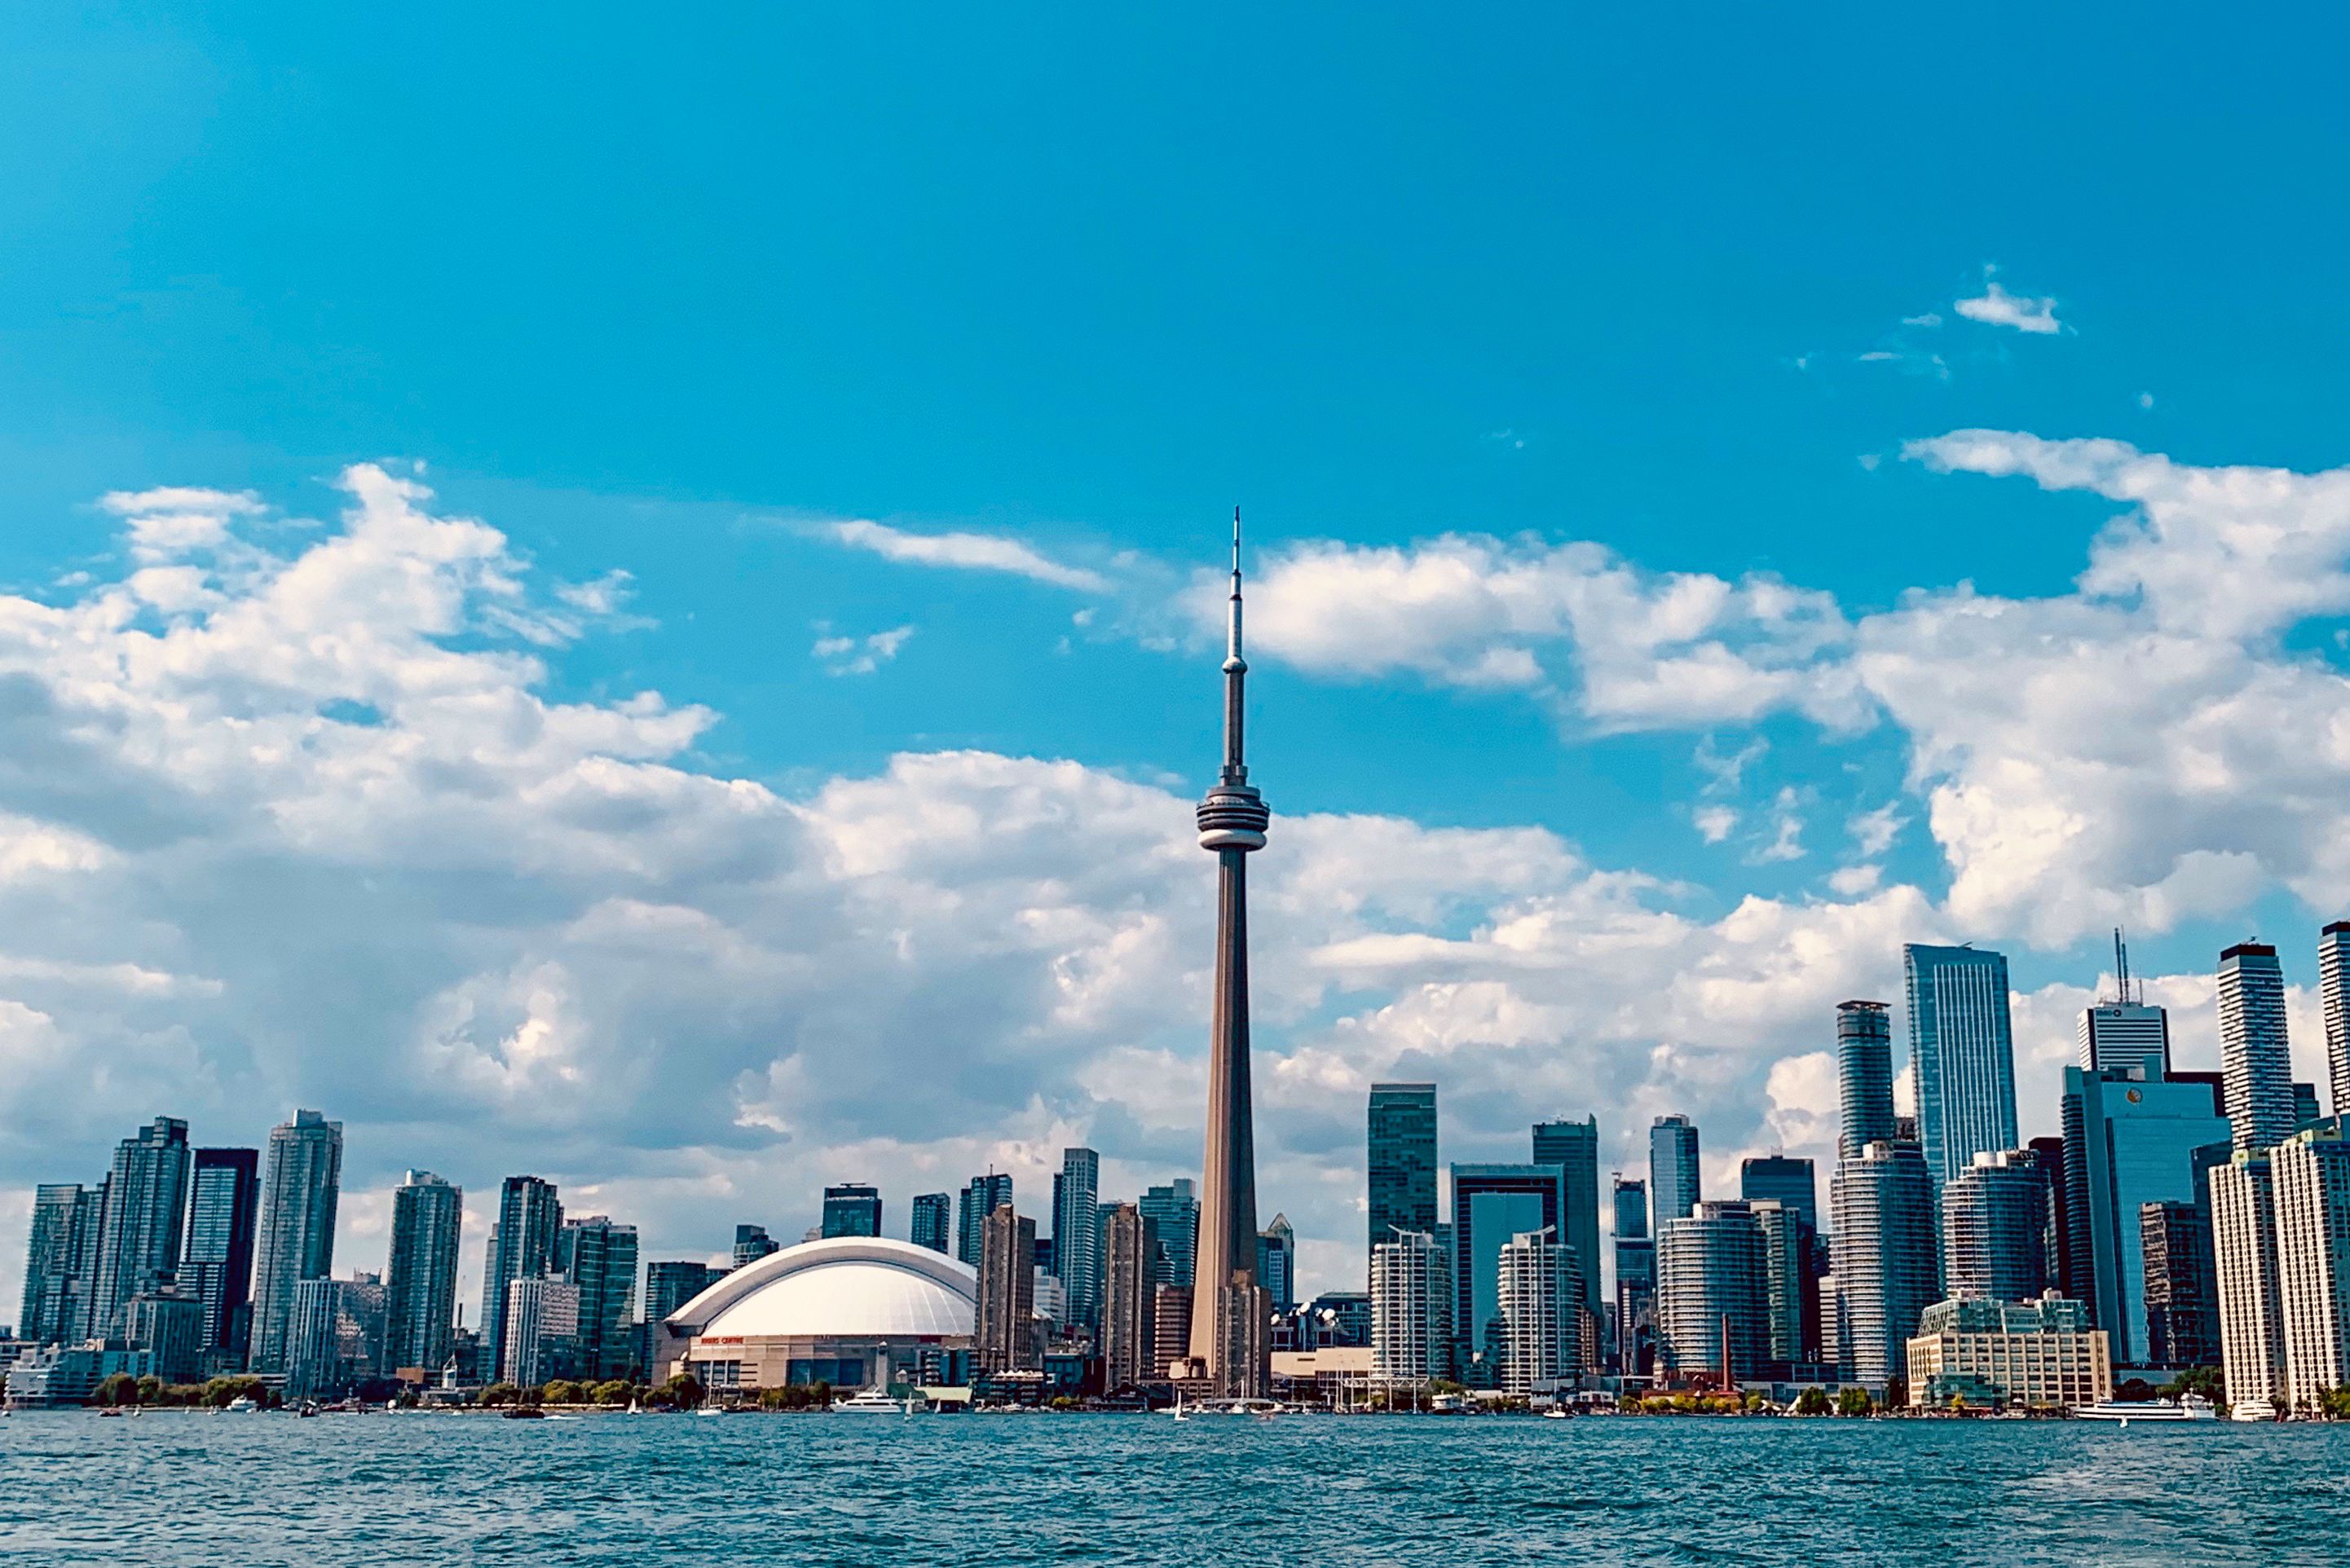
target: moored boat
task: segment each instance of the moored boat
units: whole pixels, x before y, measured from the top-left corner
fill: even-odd
[[[2134,1402],[2106,1400],[2073,1408],[2074,1418],[2126,1424],[2136,1421],[2164,1423],[2216,1421],[2217,1410],[2209,1399],[2190,1392],[2175,1401],[2162,1399]]]

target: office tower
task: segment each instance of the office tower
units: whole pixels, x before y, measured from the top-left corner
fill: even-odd
[[[2293,1116],[2294,1130],[2298,1130],[2321,1119],[2316,1089],[2314,1083],[2296,1081],[2291,1085],[2294,1106]]]
[[[1191,1289],[1195,1283],[1196,1242],[1201,1212],[1193,1180],[1180,1177],[1165,1185],[1148,1188],[1138,1203],[1143,1214],[1153,1221],[1161,1247],[1163,1267],[1160,1282]]]
[[[1388,1083],[1371,1085],[1367,1121],[1367,1245],[1373,1248],[1391,1239],[1398,1231],[1432,1234],[1438,1220],[1437,1185],[1437,1086],[1432,1083]]]
[[[1190,1318],[1194,1294],[1192,1286],[1160,1283],[1153,1290],[1153,1368],[1149,1382],[1169,1381],[1170,1370],[1188,1360],[1191,1328]]]
[[[342,1393],[349,1382],[349,1370],[343,1355],[341,1282],[318,1275],[291,1280],[282,1330],[272,1348],[276,1368],[285,1374],[285,1396],[290,1400],[329,1398]],[[261,1349],[257,1345],[254,1358],[256,1367],[263,1365]]]
[[[552,1272],[557,1240],[562,1229],[562,1209],[555,1185],[530,1174],[506,1177],[501,1187],[498,1217],[485,1260],[481,1332],[484,1353],[491,1360],[485,1373],[489,1381],[513,1380],[513,1372],[505,1357],[509,1340],[504,1319],[512,1284],[518,1280],[538,1279]],[[737,1256],[743,1245],[743,1228],[737,1227]]]
[[[2054,1295],[2021,1303],[1969,1297],[1929,1304],[1908,1349],[1911,1407],[1939,1407],[1954,1397],[1978,1397],[1986,1386],[2009,1407],[2064,1411],[2108,1399],[2112,1394],[2112,1367],[2105,1334],[2091,1327],[2082,1303]]]
[[[1062,1282],[1067,1295],[1068,1321],[1091,1327],[1099,1320],[1101,1260],[1099,1255],[1098,1185],[1099,1155],[1088,1147],[1065,1148],[1063,1165],[1054,1180],[1053,1272]]]
[[[1425,1386],[1450,1361],[1444,1340],[1450,1324],[1439,1303],[1451,1290],[1448,1261],[1431,1234],[1399,1231],[1371,1249],[1370,1272],[1372,1376],[1379,1386]]]
[[[1897,1137],[1888,1008],[1879,1001],[1852,1000],[1837,1004],[1836,1030],[1840,1124],[1839,1157],[1852,1158],[1870,1142],[1893,1142]]]
[[[1816,1281],[1826,1266],[1820,1254],[1816,1175],[1813,1160],[1802,1158],[1770,1156],[1745,1158],[1741,1167],[1741,1198],[1756,1208],[1758,1219],[1766,1215],[1761,1204],[1774,1204],[1786,1211],[1784,1255],[1773,1252],[1774,1267],[1783,1266],[1788,1271],[1784,1281],[1773,1278],[1773,1290],[1783,1287],[1788,1293],[1785,1323],[1774,1319],[1773,1361],[1812,1361],[1820,1341],[1820,1308]]]
[[[1617,1294],[1615,1315],[1617,1372],[1627,1376],[1645,1376],[1648,1372],[1655,1344],[1655,1242],[1648,1233],[1648,1208],[1645,1180],[1616,1174],[1612,1179]]]
[[[866,1184],[849,1183],[825,1187],[823,1192],[821,1223],[822,1237],[880,1237],[882,1222],[882,1200],[877,1188]]]
[[[2350,1147],[2332,1125],[2298,1131],[2272,1149],[2272,1164],[2277,1262],[2288,1390],[2294,1407],[2315,1408],[2326,1392],[2350,1384]]]
[[[256,1373],[288,1372],[286,1341],[291,1329],[296,1285],[305,1281],[325,1279],[331,1271],[342,1151],[342,1126],[309,1110],[298,1110],[294,1119],[273,1128],[268,1143],[256,1243],[250,1365]]]
[[[390,1368],[421,1368],[429,1378],[437,1376],[450,1357],[463,1218],[463,1190],[433,1173],[411,1169],[393,1195],[390,1244],[384,1280],[385,1299],[384,1360]]]
[[[1783,1156],[1750,1157],[1741,1162],[1741,1199],[1751,1203],[1767,1200],[1779,1202],[1800,1216],[1806,1226],[1817,1232],[1818,1214],[1815,1168],[1812,1159]]]
[[[2116,991],[2079,1013],[2076,1027],[2077,1064],[2085,1070],[2131,1071],[2147,1081],[2158,1081],[2169,1075],[2170,1060],[2167,1010],[2144,1003],[2143,992],[2130,977],[2126,950],[2119,929],[2115,930]]]
[[[185,1223],[191,1156],[185,1121],[160,1116],[149,1126],[119,1144],[109,1179],[108,1196],[97,1244],[90,1302],[92,1336],[120,1334],[123,1308],[133,1295],[175,1279]]]
[[[2047,1184],[2048,1210],[2043,1222],[2049,1282],[2064,1295],[2086,1303],[2090,1298],[2086,1272],[2074,1258],[2071,1244],[2074,1231],[2069,1221],[2069,1192],[2065,1179],[2064,1142],[2061,1136],[2034,1137],[2025,1147],[2041,1169]]]
[[[230,1371],[243,1367],[250,1342],[250,1299],[259,1206],[259,1150],[248,1148],[197,1148],[193,1157],[187,1238],[182,1252],[180,1278],[182,1289],[199,1303],[203,1350],[207,1359]]]
[[[998,1207],[1013,1202],[1013,1178],[1007,1173],[991,1173],[972,1178],[959,1199],[957,1255],[962,1262],[975,1268],[981,1264],[985,1222]]]
[[[2147,1082],[2069,1066],[2064,1069],[2061,1110],[2064,1141],[2064,1181],[2072,1274],[2067,1290],[2079,1289],[2095,1326],[2106,1332],[2116,1365],[2138,1366],[2147,1355],[2145,1276],[2140,1208],[2147,1202],[2192,1201],[2195,1197],[2195,1149],[2230,1137],[2229,1123],[2212,1113],[2209,1086],[2192,1082]]]
[[[1035,1236],[1034,1220],[1019,1216],[1009,1203],[1000,1205],[983,1224],[973,1363],[982,1376],[1038,1366],[1034,1328]]]
[[[910,1239],[914,1245],[943,1253],[951,1251],[951,1238],[952,1227],[952,1198],[947,1193],[918,1194],[911,1201]]]
[[[2141,1204],[2140,1218],[2147,1332],[2146,1358],[2152,1366],[2189,1367],[2219,1365],[2220,1350],[2212,1237],[2208,1211],[2194,1202],[2166,1201]]]
[[[124,1338],[130,1344],[146,1349],[153,1375],[168,1385],[184,1385],[200,1381],[205,1347],[203,1334],[203,1307],[193,1296],[182,1293],[173,1287],[166,1286],[135,1294],[124,1306]]]
[[[636,1372],[633,1324],[639,1249],[636,1227],[616,1223],[607,1216],[594,1215],[562,1222],[550,1273],[577,1286],[575,1369],[577,1376],[604,1379],[629,1376]]]
[[[1875,1388],[1905,1371],[1906,1345],[1925,1307],[1940,1297],[1932,1179],[1919,1148],[1912,1143],[1874,1141],[1841,1161],[1831,1183],[1832,1247],[1841,1364],[1855,1381]]]
[[[1660,1239],[1666,1220],[1688,1216],[1702,1196],[1698,1129],[1687,1116],[1673,1115],[1656,1117],[1649,1134],[1651,1228]]]
[[[1658,1314],[1660,1361],[1676,1373],[1721,1372],[1726,1341],[1731,1378],[1761,1376],[1769,1358],[1768,1279],[1763,1231],[1749,1204],[1740,1201],[1700,1201],[1690,1216],[1666,1220],[1659,1230]]]
[[[1584,1304],[1596,1313],[1601,1304],[1602,1275],[1599,1233],[1598,1139],[1595,1115],[1580,1122],[1565,1120],[1535,1124],[1532,1130],[1532,1164],[1562,1168],[1565,1178],[1565,1214],[1554,1243],[1571,1248],[1585,1287]]]
[[[1565,1178],[1560,1168],[1536,1165],[1456,1164],[1451,1167],[1453,1267],[1455,1271],[1453,1342],[1454,1365],[1465,1382],[1488,1388],[1497,1369],[1486,1348],[1500,1334],[1499,1266],[1501,1249],[1515,1235],[1548,1229],[1555,1236],[1565,1207]],[[1562,1359],[1571,1366],[1580,1358],[1579,1345],[1563,1347]],[[1564,1268],[1569,1264],[1563,1249],[1553,1249]],[[1574,1299],[1582,1299],[1579,1276],[1575,1282]]]
[[[1233,1312],[1253,1312],[1255,1241],[1259,1231],[1255,1199],[1249,1011],[1246,857],[1264,846],[1269,814],[1244,765],[1244,661],[1242,649],[1242,587],[1239,516],[1235,509],[1228,618],[1228,651],[1224,662],[1223,759],[1221,773],[1196,811],[1201,846],[1217,857],[1219,870],[1218,921],[1204,1159],[1191,1333],[1191,1357],[1221,1390],[1239,1397],[1260,1395],[1270,1375],[1259,1355],[1243,1366],[1230,1364]],[[1239,1336],[1253,1346],[1264,1339],[1261,1323],[1253,1334]]]
[[[2319,989],[2326,1041],[2332,1112],[2336,1116],[2350,1116],[2350,921],[2334,921],[2323,928],[2319,948]]]
[[[1155,1309],[1158,1288],[1153,1277],[1159,1246],[1155,1227],[1135,1204],[1112,1205],[1105,1234],[1101,1339],[1106,1388],[1115,1389],[1158,1381],[1164,1376],[1164,1366],[1153,1366],[1156,1348]]]
[[[646,1322],[658,1326],[722,1276],[702,1261],[663,1261],[650,1262],[646,1270]]]
[[[1764,1290],[1765,1360],[1777,1365],[1810,1364],[1818,1362],[1820,1311],[1814,1229],[1794,1207],[1775,1198],[1746,1199],[1761,1234]]]
[[[541,1387],[556,1378],[574,1378],[588,1375],[581,1351],[583,1291],[577,1282],[544,1274],[510,1278],[500,1317],[502,1336],[498,1354],[502,1379],[523,1388]]]
[[[1941,1189],[1943,1294],[2009,1302],[2035,1301],[2050,1285],[2046,1248],[2049,1208],[2047,1178],[2036,1160],[2025,1150],[1981,1152]]]
[[[764,1225],[750,1223],[738,1223],[735,1227],[731,1256],[733,1268],[740,1269],[778,1251],[782,1246],[773,1239]]]
[[[2237,1149],[2269,1148],[2293,1132],[2295,1123],[2282,975],[2273,946],[2248,941],[2222,950],[2218,978],[2219,1005],[2225,1090],[2224,1106]]]
[[[1291,1312],[1295,1306],[1295,1232],[1284,1214],[1277,1214],[1260,1235],[1258,1249],[1258,1279],[1272,1298],[1274,1312],[1284,1314]]]
[[[103,1210],[98,1189],[86,1189],[77,1182],[36,1185],[31,1220],[26,1279],[17,1331],[20,1337],[35,1345],[77,1343],[88,1338],[85,1284]]]
[[[1974,1153],[2014,1147],[2018,1144],[2007,966],[2003,955],[1973,948],[1906,944],[1904,957],[1912,1062],[1916,1065],[1919,1137],[1933,1184],[1938,1189],[1967,1167]]]
[[[2237,1149],[2229,1164],[2212,1168],[2210,1179],[2215,1244],[2215,1271],[2220,1317],[2223,1382],[2231,1403],[2240,1407],[2264,1402],[2282,1409],[2289,1407],[2284,1321],[2272,1156],[2269,1151]]]
[[[1572,1366],[1561,1355],[1565,1300],[1561,1288],[1562,1264],[1560,1250],[1545,1230],[1515,1234],[1500,1248],[1497,1270],[1497,1296],[1501,1326],[1501,1359],[1492,1380],[1503,1392],[1522,1397],[1533,1394],[1538,1385],[1555,1384],[1565,1367],[1572,1376]]]

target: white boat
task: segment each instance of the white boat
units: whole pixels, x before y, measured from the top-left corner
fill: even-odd
[[[2265,1399],[2256,1398],[2233,1405],[2230,1415],[2234,1421],[2250,1423],[2275,1421],[2279,1417],[2273,1405]]]
[[[2161,1400],[2137,1402],[2119,1402],[2108,1399],[2093,1405],[2075,1407],[2072,1413],[2075,1418],[2115,1422],[2125,1426],[2134,1421],[2164,1423],[2213,1421],[2219,1417],[2211,1402],[2199,1394],[2188,1393],[2178,1401]]]
[[[723,1408],[712,1406],[705,1406],[697,1408],[693,1413],[696,1417],[720,1417],[725,1413]]]
[[[248,1396],[239,1396],[228,1403],[224,1408],[229,1413],[248,1413],[256,1411],[259,1407],[256,1402]]]
[[[837,1412],[847,1414],[911,1415],[911,1399],[901,1401],[891,1397],[883,1387],[873,1386],[862,1389],[849,1398],[836,1403],[832,1407]]]

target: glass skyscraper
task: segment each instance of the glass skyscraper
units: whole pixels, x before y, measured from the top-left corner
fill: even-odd
[[[1919,1137],[1932,1181],[1937,1189],[1965,1168],[1976,1153],[2011,1148],[2018,1143],[2007,964],[2003,955],[1982,949],[1908,944],[1903,950],[1912,1061],[1916,1068]]]
[[[646,1322],[657,1326],[721,1276],[706,1263],[697,1260],[666,1261],[650,1262],[646,1268]],[[647,1368],[649,1376],[659,1370]]]
[[[1430,1083],[1373,1084],[1369,1094],[1367,1131],[1367,1244],[1375,1247],[1393,1239],[1396,1232],[1433,1233],[1438,1220],[1437,1183],[1438,1126],[1436,1085]]]
[[[1648,1210],[1645,1180],[1615,1174],[1612,1188],[1616,1281],[1615,1324],[1617,1370],[1627,1375],[1645,1375],[1654,1351],[1654,1304],[1655,1262],[1654,1240],[1648,1235]]]
[[[1656,1117],[1649,1134],[1651,1229],[1660,1240],[1666,1221],[1689,1216],[1701,1198],[1699,1130],[1687,1116],[1670,1115]]]
[[[2026,1150],[1982,1152],[1941,1189],[1943,1290],[1949,1297],[1973,1296],[2002,1302],[2035,1301],[2051,1284],[2047,1244],[2050,1213],[2049,1182],[2037,1159]]]
[[[1499,1296],[1500,1250],[1516,1235],[1545,1230],[1556,1235],[1565,1206],[1565,1178],[1560,1168],[1532,1165],[1456,1164],[1451,1167],[1452,1248],[1458,1314],[1454,1326],[1455,1366],[1472,1386],[1491,1386],[1499,1368],[1488,1348],[1503,1332]],[[1580,1280],[1573,1282],[1575,1299],[1582,1297]]]
[[[943,1253],[951,1251],[952,1199],[949,1193],[918,1194],[911,1201],[910,1239],[913,1244]]]
[[[1770,1200],[1780,1202],[1801,1218],[1804,1225],[1816,1233],[1818,1227],[1818,1206],[1815,1166],[1810,1158],[1783,1156],[1764,1156],[1745,1158],[1741,1166],[1741,1199],[1749,1202]]]
[[[78,1343],[88,1336],[85,1321],[86,1282],[103,1205],[99,1189],[87,1189],[78,1182],[37,1185],[32,1214],[24,1292],[17,1330],[19,1336],[37,1345]]]
[[[1757,1376],[1770,1357],[1768,1267],[1764,1233],[1751,1206],[1742,1201],[1701,1201],[1690,1215],[1664,1220],[1658,1238],[1658,1319],[1660,1360],[1674,1372],[1722,1372],[1726,1339],[1731,1377]]]
[[[823,1237],[879,1237],[881,1233],[883,1206],[879,1189],[860,1182],[826,1186],[822,1194],[821,1233]]]
[[[2319,946],[2319,988],[2326,1043],[2332,1112],[2336,1116],[2350,1116],[2350,921],[2334,921],[2324,927]]]
[[[1165,1185],[1149,1187],[1138,1201],[1139,1211],[1152,1223],[1161,1251],[1163,1273],[1158,1283],[1182,1287],[1187,1293],[1194,1283],[1200,1209],[1195,1180],[1180,1177]]]
[[[250,1301],[259,1208],[259,1151],[252,1148],[198,1148],[194,1156],[187,1241],[182,1255],[180,1279],[182,1289],[194,1296],[201,1310],[203,1348],[205,1357],[228,1369],[242,1369],[250,1345]]]
[[[421,1368],[429,1379],[436,1377],[451,1355],[463,1211],[463,1190],[432,1172],[411,1170],[393,1194],[391,1235],[385,1275],[384,1365],[391,1368]]]
[[[2218,982],[2225,1106],[2237,1149],[2270,1148],[2293,1132],[2296,1124],[2282,971],[2274,947],[2248,941],[2221,951]]]
[[[1013,1178],[1009,1173],[990,1173],[972,1178],[959,1199],[957,1257],[975,1269],[981,1265],[986,1220],[998,1206],[1014,1202]]]
[[[563,1221],[549,1272],[578,1288],[575,1367],[580,1376],[604,1379],[630,1376],[635,1373],[634,1305],[639,1251],[638,1231],[633,1225],[616,1223],[606,1216],[595,1215]]]
[[[185,1121],[161,1116],[118,1146],[108,1184],[108,1195],[95,1251],[90,1303],[91,1336],[118,1336],[122,1331],[123,1313],[131,1298],[176,1276],[184,1231],[191,1162]]]
[[[1886,1004],[1876,1001],[1852,1000],[1838,1003],[1836,1025],[1840,1124],[1839,1154],[1848,1159],[1871,1142],[1890,1141],[1896,1137],[1889,1018]]]
[[[1906,1341],[1914,1333],[1925,1307],[1941,1297],[1932,1181],[1918,1146],[1905,1141],[1874,1141],[1841,1160],[1831,1184],[1832,1248],[1836,1291],[1836,1341],[1845,1368],[1854,1380],[1875,1388],[1906,1369]]]
[[[286,1372],[296,1287],[305,1281],[325,1280],[331,1272],[338,1197],[343,1128],[315,1111],[298,1109],[294,1119],[273,1128],[269,1140],[256,1245],[250,1365],[256,1373]]]
[[[1083,1147],[1065,1149],[1062,1169],[1055,1176],[1053,1196],[1053,1273],[1063,1282],[1066,1297],[1066,1312],[1069,1322],[1092,1326],[1098,1322],[1100,1290],[1100,1220],[1098,1197],[1099,1156],[1096,1150]]]
[[[484,1300],[480,1324],[487,1382],[510,1376],[505,1314],[514,1281],[544,1278],[553,1271],[564,1216],[556,1186],[531,1174],[506,1177],[501,1188],[498,1217],[485,1258]]]
[[[1599,1235],[1598,1136],[1596,1115],[1580,1121],[1563,1120],[1535,1124],[1532,1129],[1532,1163],[1561,1168],[1565,1177],[1565,1210],[1562,1228],[1555,1241],[1573,1249],[1584,1288],[1583,1302],[1595,1314],[1601,1312],[1603,1285]]]

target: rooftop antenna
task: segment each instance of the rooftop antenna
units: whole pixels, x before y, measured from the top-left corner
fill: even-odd
[[[2127,963],[2126,949],[2122,928],[2117,926],[2114,930],[2117,987],[2120,1003],[2126,1006],[2134,1003]]]

